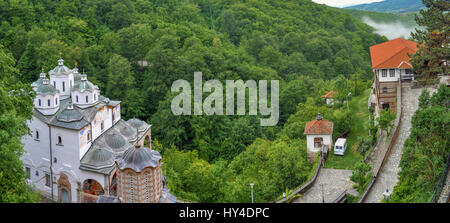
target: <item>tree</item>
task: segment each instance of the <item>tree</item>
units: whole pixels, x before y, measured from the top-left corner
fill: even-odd
[[[23,84],[16,78],[18,71],[14,66],[14,59],[11,54],[4,51],[2,46],[0,45],[0,78],[0,149],[0,202],[36,202],[40,199],[38,195],[30,190],[25,182],[26,174],[20,157],[23,153],[23,146],[21,143],[21,139],[24,135],[29,134],[29,130],[26,124],[27,120],[31,119],[34,93],[29,85]]]
[[[390,108],[389,109],[385,109],[381,110],[380,115],[381,116],[377,118],[377,121],[380,126],[381,129],[383,130],[387,130],[393,120],[395,119],[396,115],[396,114],[391,111]]]
[[[413,66],[413,70],[418,78],[426,80],[437,78],[438,73],[448,75],[450,71],[448,67],[450,59],[450,40],[449,36],[450,30],[449,26],[450,18],[448,11],[450,8],[450,2],[445,0],[423,0],[423,2],[427,8],[426,10],[420,10],[420,16],[417,14],[415,18],[418,25],[425,28],[423,29],[417,29],[412,33],[412,37],[418,41],[418,50],[411,57],[411,61]]]
[[[354,170],[352,170],[352,175],[349,179],[357,184],[354,185],[354,189],[355,187],[361,195],[362,193],[372,177],[370,174],[371,172],[371,168],[370,164],[362,162],[358,163],[360,164],[357,164]]]

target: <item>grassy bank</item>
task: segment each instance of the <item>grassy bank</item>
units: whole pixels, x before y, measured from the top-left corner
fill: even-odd
[[[324,168],[345,169],[353,169],[354,165],[362,160],[364,158],[357,151],[357,138],[360,136],[368,136],[369,126],[369,116],[367,104],[371,89],[366,89],[360,96],[354,97],[350,100],[348,108],[352,114],[352,123],[350,131],[347,137],[347,149],[344,156],[339,156],[332,154],[334,153],[333,148]],[[347,109],[347,105],[345,104],[341,108],[335,111],[335,115]]]

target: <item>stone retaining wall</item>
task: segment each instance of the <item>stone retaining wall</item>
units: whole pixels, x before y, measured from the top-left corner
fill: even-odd
[[[371,182],[370,182],[361,196],[358,202],[358,203],[362,203],[367,196],[375,182],[379,172],[382,168],[389,156],[391,148],[392,148],[395,143],[399,133],[399,128],[401,124],[402,112],[402,85],[400,80],[397,86],[397,113],[395,121],[390,134],[385,145],[389,145],[387,147],[383,148],[383,159],[377,161],[374,167],[372,167],[373,169],[373,173]]]

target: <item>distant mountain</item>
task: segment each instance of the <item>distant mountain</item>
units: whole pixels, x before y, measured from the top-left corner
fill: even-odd
[[[380,2],[376,2],[367,4],[363,4],[346,7],[346,8],[350,9],[354,9],[370,11],[383,12],[387,12],[399,14],[403,13],[416,12],[425,7],[421,0],[387,0]]]

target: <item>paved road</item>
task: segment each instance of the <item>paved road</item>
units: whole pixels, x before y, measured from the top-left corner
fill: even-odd
[[[303,196],[295,199],[291,203],[322,203],[322,189],[320,185],[323,182],[324,199],[326,203],[330,203],[334,201],[343,191],[347,189],[351,192],[353,191],[352,186],[354,183],[350,181],[350,177],[352,174],[351,170],[332,169],[322,168],[320,171],[315,183],[313,187],[308,190]]]
[[[422,91],[422,88],[411,89],[408,85],[402,88],[402,112],[403,114],[398,137],[393,147],[392,148],[388,158],[382,169],[381,169],[379,173],[376,181],[371,190],[367,196],[364,202],[367,203],[377,203],[381,201],[383,197],[382,193],[388,189],[391,193],[394,187],[398,181],[398,173],[400,170],[399,163],[401,159],[403,147],[405,140],[409,137],[411,126],[411,119],[418,107],[418,99]],[[433,93],[437,89],[429,88],[428,90]]]

